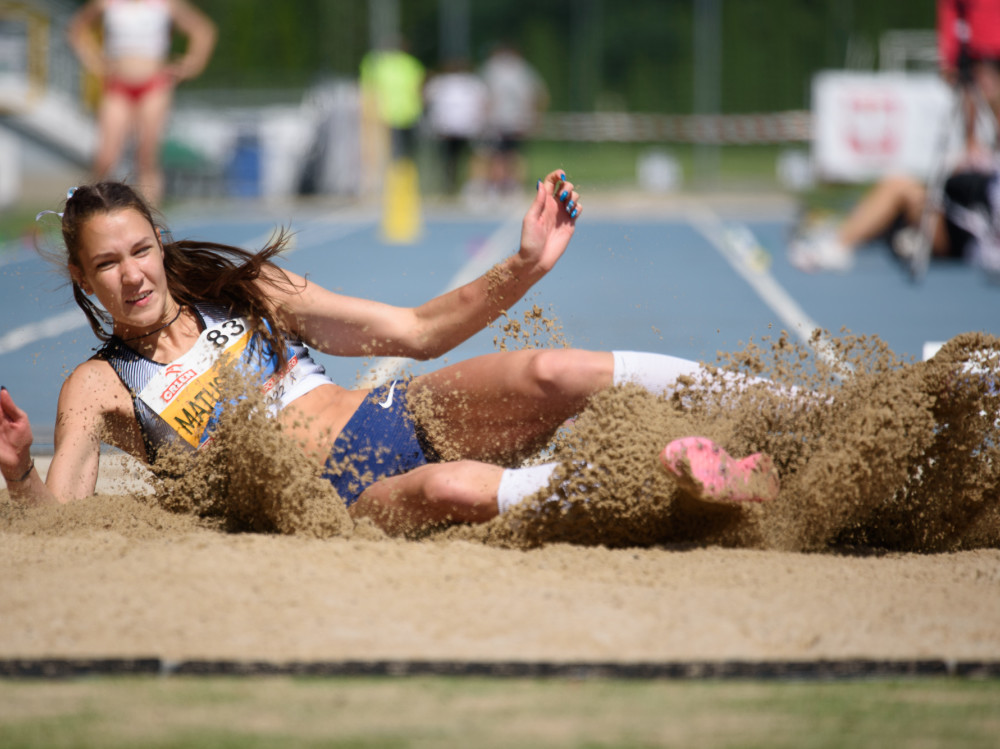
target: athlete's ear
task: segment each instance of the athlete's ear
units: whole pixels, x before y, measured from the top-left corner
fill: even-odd
[[[165,252],[165,245],[174,243],[173,237],[169,229],[155,225],[156,234],[161,250]]]
[[[69,269],[72,281],[83,290],[85,294],[92,295],[93,293],[92,289],[86,281],[82,272],[81,269],[74,265],[70,264]]]

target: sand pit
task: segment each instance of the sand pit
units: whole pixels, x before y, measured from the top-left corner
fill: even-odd
[[[173,495],[151,494],[132,467],[106,459],[98,496],[62,508],[25,510],[0,497],[0,658],[158,657],[164,659],[303,661],[371,660],[592,661],[903,659],[996,660],[1000,655],[1000,521],[995,378],[996,339],[970,335],[950,343],[933,363],[903,366],[876,345],[840,341],[841,361],[852,358],[853,376],[835,389],[822,367],[808,379],[790,365],[802,358],[781,338],[770,346],[769,363],[755,349],[740,353],[742,370],[769,374],[784,388],[807,381],[794,410],[770,388],[693,387],[664,402],[628,386],[595,399],[568,434],[558,433],[546,453],[562,462],[551,487],[560,500],[528,504],[523,511],[485,525],[430,530],[398,540],[336,513],[312,511],[308,481],[290,499],[246,482],[247,465],[272,478],[289,469],[273,443],[263,441],[236,463],[221,436],[213,472],[226,463],[234,475],[214,481],[209,499],[190,496],[191,482],[174,482]],[[740,453],[761,448],[773,455],[782,472],[782,492],[773,504],[719,508],[692,503],[655,465],[653,445],[696,429]],[[970,356],[974,351],[994,351],[993,359]]]
[[[859,556],[716,548],[608,549],[557,544],[531,550],[499,549],[472,542],[322,539],[256,534],[230,534],[199,527],[195,521],[119,497],[101,496],[83,502],[72,514],[37,511],[6,526],[0,536],[0,602],[0,658],[48,658],[153,657],[177,659],[300,661],[398,659],[550,661],[775,660],[862,658],[988,660],[1000,657],[1000,550]]]

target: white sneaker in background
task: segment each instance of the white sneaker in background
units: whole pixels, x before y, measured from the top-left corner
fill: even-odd
[[[918,227],[904,227],[897,232],[893,237],[891,245],[894,253],[898,258],[904,261],[909,261],[917,255],[922,249],[921,244],[924,240],[922,233]]]
[[[824,271],[847,272],[853,267],[853,252],[837,239],[835,231],[826,230],[821,232],[807,234],[793,239],[789,244],[788,257],[790,263],[799,270],[812,273]]]

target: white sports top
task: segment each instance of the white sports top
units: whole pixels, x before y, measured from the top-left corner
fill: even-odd
[[[106,0],[103,16],[105,53],[109,59],[120,59],[124,57],[135,57],[159,60],[165,60],[169,54],[171,38],[171,14],[169,0]]]

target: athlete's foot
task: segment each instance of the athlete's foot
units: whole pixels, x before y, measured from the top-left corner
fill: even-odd
[[[660,459],[667,472],[674,477],[680,487],[697,500],[714,503],[760,502],[774,500],[778,495],[780,484],[777,472],[770,457],[762,453],[756,453],[739,460],[734,458],[710,439],[702,437],[685,437],[669,443],[660,455]]]

